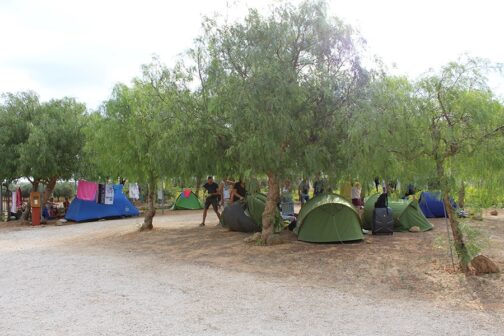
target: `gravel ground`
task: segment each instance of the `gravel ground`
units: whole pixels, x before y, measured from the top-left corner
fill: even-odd
[[[95,243],[104,237],[132,232],[140,219],[133,219],[39,228],[0,229],[0,335],[275,335],[504,335],[503,322],[499,317],[476,311],[458,311],[437,307],[426,302],[409,300],[373,299],[346,293],[338,289],[321,286],[305,286],[292,280],[264,278],[259,275],[229,271],[224,269],[177,262],[161,262],[155,258],[130,252],[108,249]],[[157,226],[180,227],[182,216],[159,217]],[[199,215],[189,214],[188,222],[197,222]],[[93,242],[86,247],[86,241]]]

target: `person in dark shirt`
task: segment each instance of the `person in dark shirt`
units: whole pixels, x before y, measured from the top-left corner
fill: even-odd
[[[235,183],[232,191],[231,202],[232,203],[237,202],[235,201],[243,200],[247,194],[247,191],[245,187],[245,184],[241,178],[240,178],[238,182]]]
[[[320,174],[317,174],[315,178],[315,181],[313,185],[314,191],[314,196],[320,195],[324,193],[324,184],[321,178],[320,179]]]
[[[309,195],[310,185],[306,178],[303,178],[302,182],[300,183],[298,187],[298,191],[299,201],[301,202],[301,206],[303,206],[309,199]]]
[[[205,222],[208,210],[211,205],[216,214],[220,222],[221,217],[218,210],[219,194],[220,196],[219,189],[219,185],[213,181],[213,177],[209,175],[207,182],[202,186],[206,190],[208,194],[206,199],[205,204],[203,215],[203,220],[200,226],[205,226]]]

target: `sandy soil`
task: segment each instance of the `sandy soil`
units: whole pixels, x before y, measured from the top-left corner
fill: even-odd
[[[134,231],[141,218],[59,226],[50,225],[35,228],[19,226],[0,228],[0,335],[181,335],[185,334],[226,335],[504,335],[504,283],[501,276],[467,277],[452,271],[443,221],[435,221],[435,231],[419,234],[405,233],[387,237],[368,236],[364,242],[353,244],[308,244],[296,241],[290,232],[282,233],[284,244],[268,247],[250,245],[243,242],[247,234],[229,232],[215,225],[216,221],[212,213],[207,228],[197,228],[201,218],[201,211],[175,212],[156,218],[154,231],[142,233]],[[504,217],[498,216],[475,223],[488,237],[490,243],[484,251],[504,269]]]

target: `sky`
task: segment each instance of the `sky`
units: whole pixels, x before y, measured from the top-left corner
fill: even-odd
[[[130,1],[102,0],[0,0],[0,92],[35,91],[45,100],[70,96],[86,103],[89,109],[94,109],[110,96],[113,86],[118,82],[129,83],[132,78],[140,74],[140,66],[150,61],[154,53],[167,65],[173,65],[183,52],[191,47],[193,40],[201,31],[202,16],[222,15],[232,21],[241,18],[249,6],[267,11],[274,0],[237,1],[233,0],[187,0],[183,1],[155,0]],[[504,2],[497,0],[422,0],[351,0],[328,0],[330,14],[339,17],[356,28],[367,42],[365,53],[368,58],[379,56],[394,74],[404,74],[414,79],[432,68],[436,69],[450,61],[455,61],[464,53],[504,64]],[[504,77],[493,76],[490,83],[493,89],[500,97],[504,97]]]

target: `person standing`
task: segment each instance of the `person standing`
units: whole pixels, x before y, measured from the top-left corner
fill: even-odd
[[[218,208],[219,196],[219,184],[215,183],[212,176],[208,176],[207,183],[204,184],[203,187],[207,192],[207,197],[205,201],[205,205],[203,215],[203,220],[199,227],[205,226],[205,222],[208,210],[211,205],[220,222],[221,218]]]
[[[305,204],[309,199],[309,193],[310,185],[306,178],[303,178],[303,179],[299,185],[298,188],[298,192],[299,200],[301,204],[301,206]]]
[[[374,182],[377,194],[379,192],[380,180],[380,178],[379,177],[375,177],[374,180]]]
[[[228,206],[230,204],[232,187],[231,186],[234,182],[226,176],[223,179],[220,183],[219,188],[220,199],[220,203],[223,208]]]
[[[245,187],[245,183],[243,181],[240,177],[239,181],[234,184],[234,187],[231,194],[231,204],[232,204],[237,201],[244,200],[247,194],[247,191]]]
[[[317,196],[324,193],[324,184],[321,178],[320,179],[320,174],[317,174],[313,185],[314,191],[314,196]]]
[[[351,194],[352,204],[357,207],[361,208],[363,204],[362,203],[361,194],[362,190],[361,186],[359,182],[355,182],[353,188],[352,186]]]

